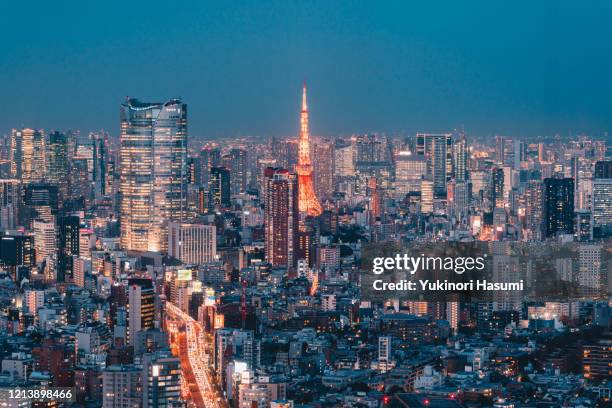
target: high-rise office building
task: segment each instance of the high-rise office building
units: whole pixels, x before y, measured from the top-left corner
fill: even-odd
[[[517,170],[520,165],[520,161],[522,160],[524,144],[520,141],[506,136],[496,136],[495,139],[496,157],[498,165],[508,166]]]
[[[45,298],[45,294],[44,290],[26,289],[23,294],[22,300],[23,308],[32,314],[36,314],[39,308],[44,307]]]
[[[270,391],[266,384],[260,384],[256,383],[249,372],[243,372],[237,392],[238,408],[259,407],[267,407],[271,405]]]
[[[573,234],[574,220],[574,180],[570,178],[545,178],[543,185],[543,237],[547,238],[552,237],[560,233],[565,234]]]
[[[15,229],[19,223],[20,218],[19,214],[22,201],[22,183],[17,179],[0,179],[0,229]]]
[[[609,380],[612,376],[612,366],[609,364],[612,359],[612,339],[608,334],[604,338],[594,341],[592,340],[583,346],[583,356],[582,360],[583,374],[586,381],[596,384],[601,381]]]
[[[336,139],[334,151],[334,176],[339,177],[351,177],[355,175],[355,147],[351,140]]]
[[[111,365],[103,370],[102,375],[102,408],[134,408],[141,407],[143,398],[142,387],[142,369],[133,365]]]
[[[391,356],[391,336],[380,336],[378,339],[378,352],[379,368],[382,372],[386,372],[390,368]]]
[[[58,187],[60,207],[64,200],[68,198],[70,185],[70,159],[68,152],[68,139],[66,134],[55,131],[49,134],[47,165],[48,167],[46,181]]]
[[[592,211],[594,224],[598,226],[606,226],[612,224],[612,178],[595,178],[592,182]]]
[[[533,180],[526,183],[524,200],[525,204],[525,226],[530,232],[531,236],[535,239],[539,239],[541,235],[542,225],[542,216],[543,208],[542,210],[543,201],[542,196],[543,186],[541,182]]]
[[[25,187],[25,191],[23,197],[23,201],[25,205],[30,211],[24,212],[24,218],[21,224],[31,226],[34,219],[43,220],[49,222],[54,222],[57,214],[59,198],[57,186],[49,184],[27,184]]]
[[[595,162],[595,165],[593,177],[596,179],[612,179],[612,160],[606,160],[602,161]]]
[[[168,238],[169,236],[168,251],[169,255],[178,259],[185,264],[201,264],[216,261],[216,227],[213,225],[206,225],[195,222],[170,222]]]
[[[593,227],[592,212],[585,210],[576,210],[575,215],[576,216],[575,223],[575,227],[576,237],[578,241],[583,242],[593,241]]]
[[[232,194],[237,194],[245,192],[247,188],[248,177],[247,176],[247,151],[242,148],[232,148],[229,153],[231,164],[230,170],[231,174],[231,190]]]
[[[504,193],[505,179],[504,168],[494,168],[492,171],[491,199],[494,208],[504,208],[505,204]]]
[[[163,103],[144,103],[130,97],[121,106],[120,167],[120,203],[121,244],[125,249],[151,251],[165,251],[167,243],[167,223],[171,220],[180,220],[185,216],[186,206],[186,191],[187,106],[180,99],[173,99]]]
[[[189,304],[191,299],[192,291],[191,281],[192,275],[191,273],[183,273],[189,270],[183,270],[172,275],[169,286],[170,292],[169,300],[177,307],[186,313],[189,313]]]
[[[448,195],[449,196],[448,201],[450,209],[454,214],[456,216],[460,218],[467,215],[469,211],[469,207],[471,194],[471,183],[467,182],[459,182],[455,181],[450,184],[449,185],[449,192],[452,188],[452,197],[450,191]]]
[[[200,169],[201,173],[200,180],[202,186],[208,186],[210,179],[210,171],[212,167],[217,167],[220,165],[221,157],[221,151],[217,148],[208,146],[203,148],[200,152]]]
[[[95,248],[96,244],[96,236],[94,231],[90,228],[79,228],[79,250],[78,255],[83,258],[87,259],[91,259],[91,251]]]
[[[310,268],[315,265],[317,251],[316,244],[317,239],[315,231],[310,225],[300,225],[296,234],[296,243],[294,251],[294,258],[296,262],[299,260],[305,260]]]
[[[578,270],[576,278],[578,285],[580,296],[587,297],[598,297],[600,294],[603,287],[602,264],[602,255],[603,249],[602,245],[594,244],[580,244],[578,247],[579,256],[578,263]]]
[[[265,173],[265,207],[264,218],[266,259],[274,266],[294,267],[294,255],[299,218],[298,209],[298,186],[296,176],[287,170],[275,168],[266,168]]]
[[[330,198],[333,191],[334,182],[333,178],[334,174],[334,152],[333,148],[334,144],[332,141],[322,139],[318,139],[311,147],[313,162],[313,171],[315,190],[317,197],[324,198]]]
[[[358,135],[354,140],[354,149],[356,166],[365,166],[375,164],[387,163],[390,159],[390,155],[389,142],[386,136],[374,134],[366,134],[362,135]]]
[[[104,132],[99,132],[91,134],[93,149],[93,165],[92,178],[94,185],[94,194],[96,198],[104,197],[107,193],[107,183],[108,143],[108,134]]]
[[[150,279],[133,278],[128,280],[128,322],[129,326],[128,339],[129,344],[133,344],[139,331],[151,330],[154,326],[154,299],[155,295],[153,283]]]
[[[212,167],[210,171],[209,192],[208,209],[211,211],[221,207],[228,208],[231,204],[231,184],[230,171],[224,167]]]
[[[276,160],[277,165],[288,170],[293,171],[298,161],[298,141],[293,139],[285,140],[280,140],[274,139],[272,143],[273,156]]]
[[[72,256],[72,281],[76,286],[83,287],[85,286],[85,274],[91,272],[91,260],[76,256]]]
[[[427,168],[427,174],[431,176],[434,184],[434,194],[442,196],[446,194],[447,175],[449,172],[449,163],[452,167],[452,155],[449,161],[449,143],[453,135],[449,133],[441,134],[437,134],[419,133],[416,135],[417,145],[416,153],[425,156]]]
[[[402,199],[410,192],[415,192],[420,191],[421,181],[426,172],[426,164],[424,156],[414,154],[409,151],[399,151],[395,157],[395,191],[398,199]]]
[[[56,254],[57,248],[55,225],[54,221],[34,220],[33,223],[34,240],[35,246],[36,262],[40,263],[49,257],[52,257]]]
[[[468,146],[467,139],[464,132],[457,133],[454,133],[452,139],[452,176],[456,181],[461,182],[468,179]]]
[[[170,407],[174,403],[178,405],[181,401],[181,366],[179,358],[173,357],[169,351],[157,351],[159,352],[145,354],[142,359],[143,363],[142,380],[143,378],[143,402],[142,407],[147,408]]]
[[[429,178],[423,178],[421,181],[421,207],[420,212],[424,214],[429,214],[433,213],[434,207],[434,182]]]
[[[25,266],[30,267],[35,266],[35,248],[34,237],[35,236],[18,231],[9,231],[11,232],[6,232],[0,236],[0,265],[7,267]]]
[[[11,171],[14,177],[18,178],[26,182],[34,182],[41,181],[45,178],[46,170],[46,148],[44,131],[26,128],[27,129],[13,129],[11,135]]]
[[[58,187],[50,184],[29,184],[25,187],[24,204],[34,211],[31,216],[34,219],[41,219],[50,222],[54,221],[54,218],[58,211],[58,204],[59,200],[58,195]]]
[[[187,178],[188,184],[193,185],[201,185],[201,160],[199,156],[195,157],[188,157],[187,162]]]
[[[57,218],[58,238],[58,268],[57,275],[58,281],[62,282],[65,280],[67,271],[72,271],[72,266],[73,256],[79,256],[80,252],[79,248],[80,240],[80,219],[78,216],[70,215],[60,216]]]

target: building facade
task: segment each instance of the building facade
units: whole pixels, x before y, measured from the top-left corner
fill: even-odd
[[[167,223],[171,220],[181,220],[185,215],[186,207],[186,191],[187,106],[180,99],[173,99],[163,103],[144,103],[130,97],[121,106],[120,167],[120,199],[121,244],[127,250],[157,251],[165,252],[167,248]]]

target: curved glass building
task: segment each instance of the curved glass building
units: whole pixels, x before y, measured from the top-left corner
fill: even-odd
[[[173,99],[163,103],[145,103],[129,97],[121,106],[120,165],[120,179],[121,245],[128,250],[135,250],[167,252],[167,223],[172,220],[181,220],[185,217],[186,201],[187,107],[180,99]]]

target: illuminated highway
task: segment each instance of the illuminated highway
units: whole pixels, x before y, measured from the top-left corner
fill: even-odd
[[[222,399],[214,381],[211,380],[207,367],[208,356],[206,354],[207,345],[205,336],[201,325],[190,316],[168,301],[166,303],[167,326],[179,329],[177,333],[172,336],[178,340],[177,348],[181,357],[183,377],[188,387],[189,394],[191,398],[189,405],[193,407],[218,408],[226,408],[227,404]],[[184,327],[184,331],[181,331],[178,326]]]

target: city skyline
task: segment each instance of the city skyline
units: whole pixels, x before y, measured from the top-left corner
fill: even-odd
[[[190,135],[195,138],[250,136],[284,136],[297,134],[292,100],[299,101],[295,86],[306,78],[313,103],[313,134],[329,136],[378,131],[393,134],[412,134],[422,130],[439,132],[464,126],[474,136],[502,134],[518,137],[585,134],[600,137],[612,128],[611,109],[606,96],[611,88],[610,28],[605,22],[612,14],[608,2],[592,2],[585,8],[566,2],[544,1],[507,10],[479,2],[446,5],[446,13],[438,13],[434,6],[391,3],[386,7],[312,4],[279,4],[267,10],[253,3],[234,8],[197,5],[173,9],[127,5],[117,14],[112,6],[65,3],[51,7],[43,3],[30,13],[31,29],[21,31],[16,24],[27,10],[13,2],[3,5],[4,24],[0,25],[6,47],[0,57],[0,66],[5,74],[0,80],[0,87],[10,103],[0,114],[0,132],[7,133],[12,128],[79,129],[84,133],[102,128],[117,136],[116,104],[129,94],[148,100],[167,100],[179,96],[191,105]],[[111,29],[112,21],[126,27],[125,33]],[[54,21],[53,29],[47,29],[47,21]],[[130,18],[137,13],[143,20]]]
[[[62,4],[0,5],[0,33],[6,45],[0,55],[0,89],[9,103],[0,110],[0,405],[31,407],[142,408],[458,408],[608,407],[612,398],[612,151],[606,128],[612,127],[612,53],[612,4],[597,0],[584,5],[551,0],[502,6],[483,1],[416,4],[400,3],[249,2],[228,4],[147,2],[80,4],[70,0]],[[22,18],[3,20],[21,10]]]

